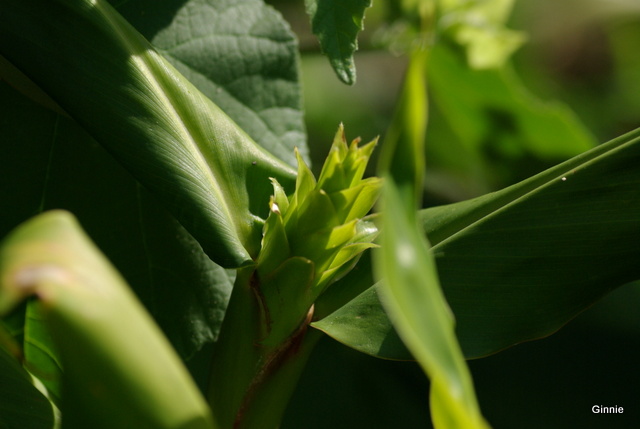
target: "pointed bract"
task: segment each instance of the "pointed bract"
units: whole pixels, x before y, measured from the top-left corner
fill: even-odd
[[[372,234],[366,226],[370,223],[362,219],[371,209],[377,200],[381,187],[381,178],[361,179],[377,140],[360,147],[358,138],[348,145],[341,124],[317,182],[311,171],[297,151],[298,175],[294,193],[288,197],[276,180],[272,179],[274,190],[270,203],[270,213],[263,230],[262,248],[257,261],[257,271],[259,278],[259,292],[271,327],[262,344],[276,344],[294,331],[305,318],[313,303],[336,278],[346,274],[363,251],[375,246],[372,242],[377,234],[377,229]],[[292,271],[284,268],[290,266],[300,268]],[[305,278],[296,278],[302,272]]]

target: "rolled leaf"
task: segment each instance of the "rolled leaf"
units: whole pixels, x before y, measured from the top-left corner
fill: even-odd
[[[43,314],[50,329],[64,368],[63,383],[63,411],[66,426],[103,428],[134,427],[212,429],[214,425],[209,409],[177,355],[119,275],[84,234],[73,217],[66,212],[55,211],[43,214],[22,225],[4,240],[0,249],[0,314],[5,314],[26,298],[36,297],[42,305]]]

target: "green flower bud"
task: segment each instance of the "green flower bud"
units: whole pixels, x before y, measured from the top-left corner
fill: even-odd
[[[259,290],[269,328],[264,344],[276,344],[298,327],[307,316],[308,311],[317,297],[335,280],[348,272],[362,252],[374,246],[373,241],[377,233],[370,222],[363,219],[374,205],[381,190],[381,179],[375,177],[362,179],[376,140],[359,148],[357,139],[347,146],[342,124],[336,135],[318,181],[297,151],[298,175],[294,193],[287,198],[284,190],[276,180],[272,179],[274,193],[270,201],[270,212],[263,229],[262,248],[257,261],[257,272],[259,279]]]

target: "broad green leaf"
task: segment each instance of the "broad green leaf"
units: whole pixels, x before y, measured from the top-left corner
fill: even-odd
[[[310,324],[315,328],[327,333],[335,339],[350,346],[354,349],[376,357],[389,357],[395,360],[413,360],[414,358],[406,348],[396,332],[386,313],[378,311],[381,305],[379,296],[378,287],[374,286],[366,290],[354,299],[352,304],[343,306],[328,316]]]
[[[0,236],[4,236],[22,220],[43,210],[63,208],[73,212],[103,251],[119,269],[181,355],[187,358],[204,345],[215,340],[224,314],[233,282],[234,274],[211,262],[195,239],[107,153],[74,123],[27,100],[4,84],[0,84],[0,130],[5,144],[0,145],[0,165],[4,175],[0,182],[0,201],[6,201],[0,221]]]
[[[635,130],[509,188],[468,201],[424,210],[420,214],[424,229],[431,242],[441,284],[456,318],[457,334],[467,358],[481,357],[522,342],[548,336],[614,288],[640,278],[640,266],[637,262],[637,244],[640,240],[640,168],[640,130]],[[360,323],[365,327],[367,317],[378,320],[382,307],[372,307],[370,315],[360,314]],[[405,349],[386,350],[385,358],[398,358],[405,355]],[[370,343],[383,343],[386,333],[376,340],[373,331]],[[357,343],[357,338],[342,337],[344,344]],[[347,306],[361,307],[357,299]],[[331,289],[345,285],[338,282]],[[359,284],[365,283],[363,272]],[[365,353],[376,349],[372,346]]]
[[[308,163],[308,154],[298,78],[298,51],[295,37],[288,25],[277,12],[260,0],[208,0],[166,1],[132,0],[124,2],[111,1],[123,16],[154,45],[167,60],[204,94],[212,100],[260,145],[292,166],[297,165],[292,148],[297,147]]]
[[[640,171],[637,167],[640,160],[639,131],[634,131],[505,190],[464,203],[425,211],[422,215],[427,235],[432,238],[440,275],[450,304],[458,316],[458,334],[468,357],[483,356],[523,341],[543,337],[553,333],[577,314],[617,286],[640,278],[640,268],[637,263],[637,244],[640,237]]]
[[[224,266],[234,267],[251,262],[259,247],[262,222],[268,211],[269,177],[275,177],[285,186],[293,181],[294,171],[257,145],[214,104],[185,79],[103,0],[46,1],[22,2],[12,0],[4,5],[0,21],[0,54],[35,83],[123,164],[143,185],[162,198],[171,211],[200,242],[212,259]]]
[[[23,300],[33,296],[38,299],[60,355],[64,369],[63,381],[65,396],[62,410],[65,416],[65,427],[96,427],[213,428],[214,424],[207,405],[175,352],[120,276],[82,231],[73,217],[65,211],[52,211],[41,215],[18,227],[4,240],[0,249],[0,314],[5,314]]]
[[[312,31],[317,36],[323,51],[329,58],[330,63],[339,78],[345,83],[351,85],[355,83],[356,73],[353,55],[357,48],[357,35],[363,28],[364,15],[366,8],[371,6],[371,0],[305,0],[306,9],[311,19]]]
[[[15,358],[9,354],[0,346],[0,427],[4,429],[52,429],[54,421],[54,417],[51,405],[47,399],[33,384],[29,375]]]

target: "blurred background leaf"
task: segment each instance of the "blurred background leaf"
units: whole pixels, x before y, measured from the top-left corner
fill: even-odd
[[[306,10],[310,17],[312,30],[318,38],[323,52],[329,57],[329,61],[335,72],[341,81],[352,86],[356,80],[356,71],[353,56],[358,46],[357,38],[358,34],[364,27],[363,21],[366,8],[371,6],[371,0],[305,0]]]
[[[499,68],[506,62],[516,49],[520,47],[525,40],[525,36],[520,32],[508,29],[505,25],[509,18],[515,0],[475,0],[469,1],[447,0],[437,0],[440,16],[438,20],[438,30],[464,48],[468,65],[473,69],[486,69]]]
[[[468,67],[463,56],[450,45],[440,44],[433,48],[429,71],[433,115],[428,133],[427,156],[430,174],[427,178],[427,189],[446,198],[458,198],[448,190],[458,183],[467,195],[484,193],[498,188],[502,185],[523,180],[544,168],[581,153],[595,146],[596,140],[587,128],[566,105],[556,102],[543,102],[524,87],[515,71],[508,64],[498,69],[475,70]],[[442,185],[443,179],[450,183],[449,187]]]

